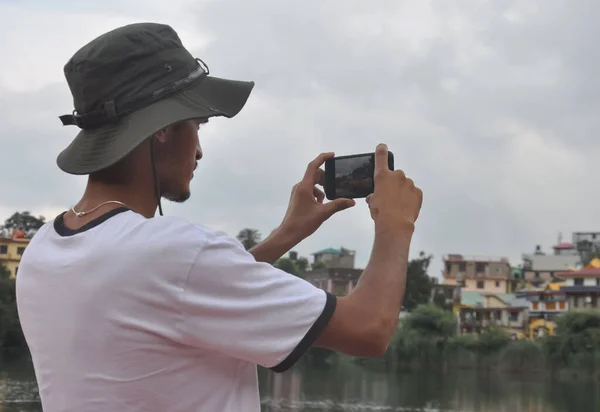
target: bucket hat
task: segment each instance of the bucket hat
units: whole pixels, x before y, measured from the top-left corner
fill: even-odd
[[[60,116],[63,126],[74,125],[81,129],[75,138],[57,157],[57,164],[64,172],[77,175],[88,174],[107,168],[123,158],[154,133],[174,123],[191,119],[217,116],[234,117],[244,106],[254,86],[254,82],[231,80],[210,76],[208,66],[185,48],[175,30],[168,25],[156,23],[135,23],[115,29],[98,37],[78,50],[65,65],[64,73],[73,97],[74,107],[72,114]]]

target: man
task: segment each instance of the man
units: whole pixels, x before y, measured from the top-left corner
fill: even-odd
[[[73,94],[75,111],[60,118],[65,125],[77,125],[82,131],[57,158],[58,167],[70,174],[89,175],[87,187],[79,203],[40,229],[22,257],[17,284],[18,310],[32,356],[44,411],[132,411],[259,411],[256,364],[281,372],[291,367],[312,344],[358,356],[382,356],[395,329],[403,295],[409,246],[423,195],[401,171],[388,171],[386,145],[376,147],[375,193],[367,200],[375,226],[375,238],[371,259],[353,293],[340,299],[272,266],[276,260],[309,235],[334,213],[354,205],[354,201],[346,198],[323,204],[323,194],[316,186],[323,176],[320,167],[333,153],[321,154],[308,165],[304,178],[293,188],[289,208],[280,226],[266,240],[247,253],[239,242],[222,233],[173,217],[153,217],[162,197],[181,203],[190,196],[190,182],[198,160],[202,157],[198,136],[200,126],[213,116],[233,117],[243,108],[254,84],[209,77],[207,67],[184,48],[171,26],[148,23],[129,25],[104,34],[79,50],[65,66],[65,76]]]

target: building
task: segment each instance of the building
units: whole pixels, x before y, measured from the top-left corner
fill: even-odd
[[[572,243],[574,247],[577,251],[580,256],[582,261],[586,262],[590,261],[592,257],[600,254],[600,232],[574,232],[572,235]]]
[[[472,332],[479,333],[484,329],[490,327],[498,327],[504,329],[512,335],[516,336],[523,332],[527,327],[529,302],[512,294],[501,293],[493,294],[483,293],[475,291],[461,291],[460,327],[462,332],[470,333]]]
[[[535,286],[540,286],[548,283],[556,279],[556,273],[565,271],[576,267],[579,263],[581,259],[577,251],[572,244],[566,243],[561,243],[553,247],[554,253],[550,255],[545,254],[538,245],[533,254],[523,254],[523,266],[522,264],[523,277],[525,281]]]
[[[581,269],[562,272],[556,274],[557,277],[564,280],[564,285],[560,288],[565,294],[568,304],[569,310],[577,311],[589,309],[600,309],[600,259],[594,257],[590,263]]]
[[[349,294],[356,285],[362,273],[362,269],[348,268],[320,268],[305,273],[305,279],[317,287],[322,289],[337,296],[345,296]]]
[[[30,239],[25,237],[25,232],[16,230],[11,233],[12,234],[0,236],[0,261],[6,266],[10,273],[11,278],[16,278],[21,257],[24,252],[26,247],[29,243]]]
[[[321,264],[328,268],[354,268],[355,262],[355,252],[342,247],[341,249],[328,248],[312,254],[314,256],[313,267],[317,267]]]
[[[445,285],[450,285],[454,286],[461,282],[463,283],[462,290],[489,293],[509,293],[512,289],[511,285],[512,281],[511,276],[512,270],[507,258],[470,257],[457,254],[449,254],[443,258],[444,266],[442,273]]]
[[[529,303],[529,312],[528,337],[532,339],[537,336],[540,336],[546,333],[554,335],[556,327],[555,318],[569,311],[569,307],[566,294],[562,287],[565,283],[557,282],[551,282],[541,287],[536,287],[530,286],[515,292],[516,297],[526,299]]]

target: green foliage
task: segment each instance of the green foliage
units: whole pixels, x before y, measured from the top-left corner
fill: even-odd
[[[307,271],[309,267],[309,262],[307,258],[303,257],[299,257],[297,261],[295,262],[298,269],[301,273],[303,273]]]
[[[255,229],[249,228],[245,228],[240,231],[236,237],[242,244],[246,250],[249,250],[260,243],[261,239],[261,235],[259,231]]]
[[[423,252],[420,252],[419,257],[410,261],[407,269],[406,288],[403,303],[404,308],[408,311],[411,311],[419,305],[429,302],[432,288],[434,284],[432,279],[428,276],[427,271],[433,257],[432,255],[427,255]]]
[[[29,211],[25,211],[23,212],[16,212],[10,217],[6,220],[4,224],[1,228],[4,231],[19,230],[23,230],[27,236],[32,236],[45,222],[45,218],[42,216],[36,217],[31,215]]]
[[[321,261],[317,261],[312,264],[312,270],[316,270],[326,268],[326,267],[325,263]]]
[[[494,354],[505,348],[511,341],[509,336],[503,329],[494,327],[485,329],[478,335],[477,344],[477,351],[482,354],[486,355],[489,354]]]
[[[433,305],[420,305],[402,321],[391,342],[387,353],[381,361],[369,360],[362,363],[381,366],[382,361],[385,368],[408,369],[413,370],[425,368],[455,369],[464,368],[515,371],[522,373],[546,372],[558,376],[565,376],[570,379],[575,375],[591,377],[600,373],[600,311],[573,312],[563,315],[557,321],[559,334],[532,341],[526,340],[512,340],[507,332],[500,328],[488,328],[479,333],[456,335],[455,320],[451,312],[443,310]]]
[[[406,317],[402,323],[402,328],[406,331],[413,331],[418,334],[425,337],[446,338],[454,335],[456,328],[456,324],[455,319],[451,312],[445,311],[434,305],[427,304],[419,306]]]
[[[308,259],[304,257],[301,257],[295,260],[289,259],[291,258],[284,257],[275,262],[274,266],[282,270],[299,277],[304,278],[308,267],[309,266]]]
[[[9,350],[13,353],[16,352],[25,352],[27,348],[18,317],[16,302],[15,284],[15,280],[10,278],[10,272],[2,262],[0,262],[0,346],[4,351]]]
[[[299,277],[303,277],[304,272],[300,270],[297,264],[297,261],[292,260],[288,258],[281,258],[273,265],[279,269]]]

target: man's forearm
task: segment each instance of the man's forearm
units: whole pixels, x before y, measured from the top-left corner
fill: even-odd
[[[362,274],[356,287],[350,295],[364,307],[369,309],[364,311],[374,318],[379,317],[388,318],[389,324],[386,333],[391,337],[396,327],[399,313],[401,309],[406,283],[406,277],[410,244],[413,233],[408,231],[402,234],[387,232],[376,234],[371,257],[366,269]]]
[[[273,264],[299,243],[295,236],[284,228],[277,228],[263,241],[248,251],[255,257],[255,261]]]

